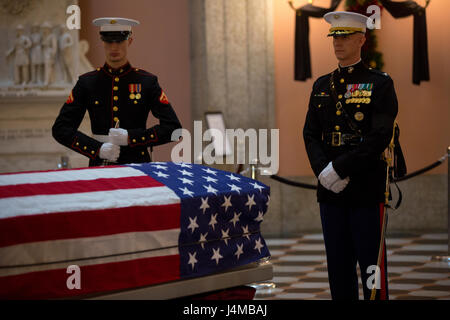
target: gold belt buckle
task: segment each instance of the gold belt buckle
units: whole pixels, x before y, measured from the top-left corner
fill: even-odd
[[[332,135],[331,144],[334,148],[335,147],[341,146],[341,132],[332,132]]]

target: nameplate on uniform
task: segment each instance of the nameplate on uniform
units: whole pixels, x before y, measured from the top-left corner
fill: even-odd
[[[329,97],[330,95],[324,92],[319,93],[315,94],[314,93],[314,97]]]

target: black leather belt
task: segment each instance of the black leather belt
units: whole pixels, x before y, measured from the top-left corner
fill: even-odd
[[[353,134],[349,134],[338,132],[331,132],[333,133],[324,134],[323,137],[323,141],[328,145],[330,145],[334,147],[337,147],[345,145],[355,146],[360,144],[363,140],[362,136],[357,135]]]

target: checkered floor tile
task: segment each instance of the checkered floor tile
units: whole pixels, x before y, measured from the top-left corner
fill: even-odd
[[[430,299],[437,299],[450,300],[450,266],[448,262],[444,262],[434,259],[435,256],[443,256],[448,254],[448,239],[447,234],[418,234],[416,235],[392,235],[387,237],[389,294],[391,300]],[[273,280],[258,284],[255,299],[261,300],[274,299],[331,299],[328,280],[325,249],[322,234],[306,234],[299,237],[278,239],[266,238],[266,242],[272,255],[271,259],[274,269],[274,275]],[[363,299],[362,288],[360,283],[360,299]]]

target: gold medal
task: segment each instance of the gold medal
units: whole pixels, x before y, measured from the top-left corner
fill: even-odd
[[[340,116],[342,113],[340,110],[337,110],[336,113],[336,115]]]
[[[141,94],[139,93],[136,94],[136,99],[139,99],[137,100],[141,99]]]
[[[364,114],[361,112],[357,112],[356,114],[355,112],[354,118],[358,121],[362,121],[364,118]]]
[[[129,95],[130,99],[135,99],[135,95],[136,94],[132,93]]]

